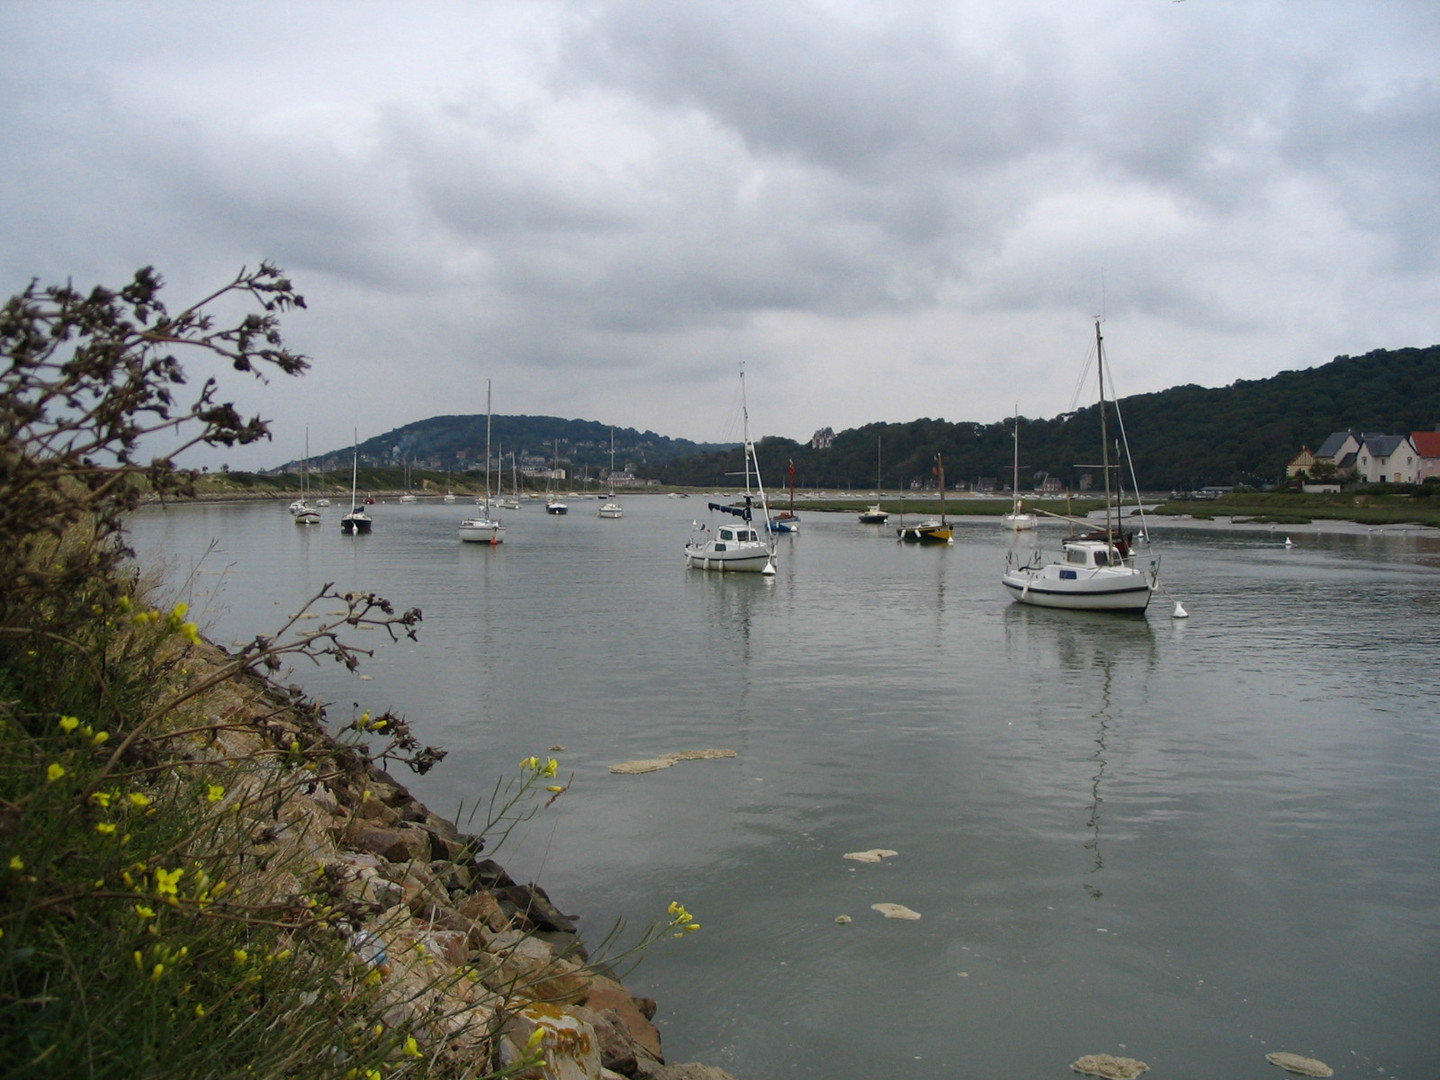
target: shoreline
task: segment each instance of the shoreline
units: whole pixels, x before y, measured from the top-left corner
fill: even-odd
[[[482,1072],[515,1067],[537,1046],[546,1054],[543,1072],[522,1071],[516,1075],[594,1080],[736,1080],[722,1069],[695,1063],[665,1063],[654,1000],[633,996],[603,959],[593,962],[572,918],[562,913],[539,883],[516,882],[486,851],[486,837],[463,833],[454,822],[431,811],[367,753],[337,740],[325,722],[307,718],[304,697],[257,675],[240,672],[214,689],[224,720],[213,740],[225,759],[244,762],[278,738],[314,737],[360,765],[290,789],[260,817],[271,838],[266,858],[280,864],[318,866],[351,913],[349,937],[357,962],[370,967],[388,1025],[424,1033],[419,1050]],[[241,885],[289,902],[300,882],[284,872],[272,882],[263,875]],[[227,651],[202,638],[190,651],[193,668],[229,663]],[[232,787],[236,793],[263,781],[236,764]]]

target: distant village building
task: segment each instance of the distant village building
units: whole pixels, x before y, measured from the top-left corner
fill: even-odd
[[[1410,437],[1418,458],[1417,477],[1419,482],[1424,482],[1428,477],[1440,476],[1440,428],[1433,430],[1412,432]]]
[[[833,443],[835,438],[835,434],[832,428],[827,426],[816,431],[812,436],[810,443],[811,448],[817,450],[822,450],[830,448]]]
[[[1368,483],[1418,483],[1418,453],[1409,436],[1374,435],[1366,434],[1356,457],[1356,476]]]
[[[1331,467],[1336,475],[1344,476],[1353,473],[1355,468],[1355,457],[1361,445],[1361,436],[1355,431],[1332,432],[1314,453],[1317,465],[1325,463]]]
[[[1286,478],[1293,478],[1300,475],[1310,476],[1314,475],[1317,458],[1315,453],[1307,446],[1302,448],[1301,452],[1286,465]]]
[[[1046,476],[1040,485],[1039,490],[1042,494],[1051,495],[1058,495],[1063,493],[1063,485],[1060,478],[1052,476]]]

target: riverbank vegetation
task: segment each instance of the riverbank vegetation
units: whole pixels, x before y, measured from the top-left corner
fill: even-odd
[[[32,287],[0,311],[0,741],[0,1058],[13,1078],[286,1076],[291,1078],[492,1077],[523,1075],[562,1052],[552,1034],[562,1009],[534,1002],[606,1000],[635,1011],[628,993],[589,964],[577,939],[559,950],[533,936],[548,902],[537,886],[517,886],[478,852],[567,789],[554,759],[529,758],[494,790],[480,833],[470,837],[423,810],[384,769],[429,770],[444,753],[420,743],[402,717],[360,712],[332,731],[320,706],[270,680],[291,659],[359,666],[369,653],[346,642],[351,630],[414,638],[420,617],[371,594],[322,589],[285,625],[227,653],[205,641],[184,604],[160,603],[156,584],[139,580],[125,545],[124,517],[150,495],[193,497],[197,478],[141,452],[155,434],[190,433],[188,444],[237,445],[265,437],[265,425],[218,400],[215,379],[189,389],[181,355],[219,360],[240,373],[300,375],[307,363],[281,342],[278,315],[304,302],[277,269],[263,265],[174,316],[159,301],[160,278],[146,269],[120,291]],[[632,948],[699,928],[678,902]],[[221,327],[210,310],[239,303],[255,310]],[[635,1065],[634,1040],[612,1039]],[[524,914],[504,892],[523,896]]]

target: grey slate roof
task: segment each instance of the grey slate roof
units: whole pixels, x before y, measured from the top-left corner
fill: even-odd
[[[1314,453],[1317,458],[1333,459],[1347,438],[1351,437],[1353,433],[1349,431],[1332,432]]]

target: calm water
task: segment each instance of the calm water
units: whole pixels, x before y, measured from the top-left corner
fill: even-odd
[[[376,641],[362,679],[335,666],[297,668],[293,676],[347,717],[352,706],[396,709],[451,756],[411,788],[440,813],[481,802],[521,758],[554,746],[574,789],[518,832],[496,856],[518,878],[537,881],[597,939],[621,919],[635,932],[679,898],[704,925],[700,933],[655,947],[626,983],[656,1000],[668,1059],[718,1064],[744,1080],[1063,1076],[1078,1055],[1105,1051],[1146,1059],[1156,1077],[1280,1075],[1262,1055],[1284,1049],[1322,1058],[1342,1077],[1440,1076],[1440,730],[1440,534],[1315,530],[1247,531],[1154,524],[1163,581],[1192,614],[1177,621],[1162,597],[1143,620],[1018,608],[998,584],[1007,542],[994,520],[961,522],[952,548],[913,548],[849,515],[805,514],[802,534],[782,537],[776,580],[685,571],[680,548],[705,500],[628,497],[622,521],[597,520],[598,501],[575,501],[563,519],[532,505],[506,515],[510,538],[498,549],[455,539],[466,504],[379,505],[373,536],[342,537],[335,506],[320,529],[297,528],[279,504],[180,506],[137,514],[133,539],[148,563],[160,562],[221,643],[272,629],[327,581],[424,609],[419,644]],[[689,762],[645,776],[610,775],[610,764],[696,748],[734,749],[736,759]],[[885,920],[869,906],[897,902],[923,914],[920,922]],[[881,847],[900,853],[878,865],[844,861],[843,853]]]

